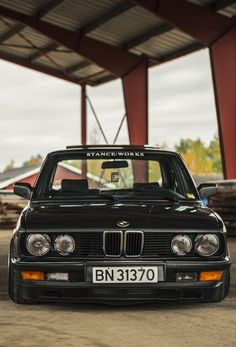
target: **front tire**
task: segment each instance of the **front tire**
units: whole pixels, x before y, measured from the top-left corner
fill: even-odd
[[[230,287],[230,270],[226,270],[223,272],[222,281],[223,283],[215,298],[212,299],[211,302],[219,302],[223,300],[228,295]]]
[[[33,304],[33,302],[29,299],[27,299],[23,298],[22,292],[19,284],[21,279],[20,277],[20,273],[13,269],[12,263],[11,260],[12,255],[12,251],[10,251],[8,258],[8,293],[10,298],[14,303],[19,304]]]

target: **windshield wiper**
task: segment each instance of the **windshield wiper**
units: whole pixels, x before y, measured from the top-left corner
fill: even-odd
[[[105,192],[101,192],[99,193],[99,197],[101,197],[101,198],[116,202],[119,201],[118,196],[117,194],[112,194],[107,192],[103,193]]]
[[[134,197],[147,199],[150,198],[148,199],[161,200],[165,200],[174,202],[178,202],[181,200],[178,197],[166,195],[150,194],[137,194],[137,192],[134,196]]]
[[[170,190],[164,188],[152,189],[141,189],[138,188],[134,189],[135,194],[136,194],[139,196],[143,196],[156,199],[159,198],[170,201],[179,202],[183,197],[179,194]]]
[[[141,199],[145,199],[149,198],[157,200],[162,200],[174,202],[179,202],[180,198],[179,200],[178,197],[166,195],[159,195],[159,196],[155,194],[155,195],[152,194],[148,195],[138,194],[137,192],[134,192],[123,195],[120,195],[108,193],[100,193],[99,196],[104,199],[111,200],[109,201],[113,201],[116,203],[120,201],[120,199],[124,198]]]
[[[180,200],[176,197],[172,196],[174,197],[167,196],[163,196],[161,195],[159,196],[155,196],[156,199],[158,197],[158,200],[166,200],[175,202],[179,202]]]

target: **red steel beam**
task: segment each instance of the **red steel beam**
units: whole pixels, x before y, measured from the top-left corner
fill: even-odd
[[[236,147],[236,27],[228,33],[214,44],[210,49],[210,55],[214,85],[219,131],[224,177],[228,179],[236,179],[236,157],[235,153]]]
[[[48,75],[62,79],[71,82],[80,84],[82,82],[78,79],[70,78],[69,75],[63,73],[58,70],[54,69],[44,66],[40,65],[32,64],[28,61],[25,59],[0,52],[0,59],[28,68]]]
[[[128,73],[127,75],[122,78],[123,89],[124,93],[124,97],[127,115],[128,129],[130,141],[131,144],[139,145],[148,144],[148,97],[147,93],[148,89],[148,66],[147,62],[142,62]]]
[[[230,19],[220,14],[214,12],[209,8],[194,4],[185,0],[136,0],[137,4],[168,21],[170,23],[189,35],[193,37],[204,45],[208,46],[229,30],[236,25],[236,22],[234,18]]]
[[[70,73],[64,72],[57,69],[55,69],[41,65],[31,63],[26,59],[14,56],[10,54],[6,54],[2,52],[0,52],[0,59],[19,65],[29,69],[37,71],[57,78],[62,79],[69,82],[82,85],[82,84],[95,85],[97,84],[91,79],[105,72],[104,71],[104,70],[94,73],[84,78],[77,78],[73,76],[70,77]]]
[[[135,65],[142,61],[143,58],[129,52],[126,52],[121,48],[107,44],[85,36],[84,34],[78,32],[74,32],[41,20],[10,9],[0,5],[0,15],[4,16],[22,23],[37,31],[58,43],[83,56],[119,77],[125,74]]]

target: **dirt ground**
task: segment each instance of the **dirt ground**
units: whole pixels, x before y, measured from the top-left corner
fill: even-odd
[[[7,294],[7,250],[11,232],[0,230],[0,347],[7,347],[13,346],[22,347],[73,347],[94,346],[98,347],[125,346],[172,347],[199,346],[236,347],[236,238],[229,241],[233,260],[231,289],[229,295],[223,302],[214,304],[205,304],[183,305],[176,304],[160,305],[155,304],[120,307],[114,307],[99,305],[59,304],[35,305],[29,306],[17,305],[10,301]]]

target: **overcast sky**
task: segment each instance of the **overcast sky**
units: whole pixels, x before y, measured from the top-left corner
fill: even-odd
[[[69,144],[80,144],[80,87],[76,85],[0,60],[0,122],[0,172],[14,158],[16,167],[33,155],[40,154],[44,155],[50,151],[64,148]],[[216,115],[208,51],[203,50],[162,65],[149,70],[149,143],[153,145],[165,142],[170,149],[182,138],[200,138],[207,143],[212,139],[217,130]],[[117,129],[124,113],[124,105],[120,79],[98,87],[88,88],[88,93],[110,143],[113,141]],[[96,134],[97,127],[91,111],[89,111],[88,117],[89,133]],[[117,143],[128,143],[127,127],[125,123],[118,139]]]

